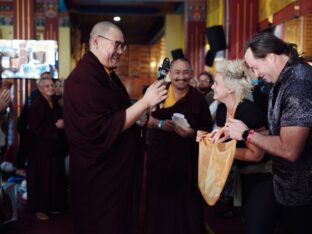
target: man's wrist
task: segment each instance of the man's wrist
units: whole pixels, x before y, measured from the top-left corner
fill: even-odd
[[[242,136],[242,140],[247,141],[247,138],[249,134],[250,129],[247,129],[243,131]]]
[[[249,129],[245,130],[242,134],[242,138],[245,142],[250,143],[251,143],[251,140],[253,136],[255,131],[252,129]]]
[[[143,98],[140,100],[143,105],[144,109],[148,109],[150,107],[149,103],[143,95]]]
[[[255,132],[253,129],[250,129],[249,132],[247,139],[246,143],[247,142],[249,144],[250,144],[253,136]]]

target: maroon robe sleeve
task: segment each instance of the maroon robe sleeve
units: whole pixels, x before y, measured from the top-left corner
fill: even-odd
[[[97,87],[93,87],[87,84],[76,84],[71,87],[71,91],[76,93],[79,95],[73,95],[72,100],[78,108],[73,112],[70,113],[72,123],[77,131],[69,133],[74,135],[73,140],[75,141],[75,145],[79,145],[81,143],[91,143],[96,145],[106,152],[116,140],[116,139],[120,134],[123,128],[125,120],[125,110],[114,110],[115,108],[108,103],[104,98],[108,96],[109,90],[105,90],[106,94],[101,90],[97,90]]]
[[[198,119],[194,130],[196,131],[198,130],[202,130],[206,131],[211,132],[213,127],[212,117],[208,106],[205,99],[201,98],[199,98],[198,103],[200,113],[198,117],[199,117]]]

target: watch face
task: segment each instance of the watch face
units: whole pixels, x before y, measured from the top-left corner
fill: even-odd
[[[242,135],[242,139],[246,141],[248,137],[249,133],[249,129],[247,130],[245,130]]]

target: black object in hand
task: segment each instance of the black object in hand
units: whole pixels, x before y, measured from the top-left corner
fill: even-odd
[[[165,78],[168,73],[170,69],[170,61],[168,57],[166,57],[163,61],[162,65],[158,68],[158,78],[156,79],[160,80]]]

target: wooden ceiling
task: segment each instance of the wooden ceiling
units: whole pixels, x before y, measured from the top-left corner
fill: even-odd
[[[164,31],[165,14],[184,14],[184,0],[122,0],[64,0],[67,8],[70,14],[70,16],[72,27],[79,27],[82,33],[82,41],[87,42],[89,38],[89,34],[94,24],[100,21],[113,21],[113,17],[117,15],[121,17],[121,22],[115,22],[122,30],[124,34],[126,42],[129,44],[151,44],[161,37]]]

